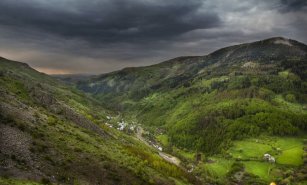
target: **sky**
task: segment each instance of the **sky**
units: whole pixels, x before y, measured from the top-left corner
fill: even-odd
[[[290,38],[307,44],[307,0],[301,0],[0,0],[0,56],[10,59],[27,63],[32,67],[47,74],[99,74],[121,69],[126,67],[143,66],[154,64],[179,56],[204,55],[226,46],[255,41],[278,36]]]

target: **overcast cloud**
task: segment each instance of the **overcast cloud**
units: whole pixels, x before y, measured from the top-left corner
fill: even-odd
[[[154,64],[170,58],[185,55],[205,55],[217,49],[234,44],[259,40],[270,37],[281,36],[307,43],[307,1],[302,0],[207,0],[92,0],[0,0],[0,55],[7,58],[24,62],[41,71],[48,73],[104,73],[130,66],[140,66]]]

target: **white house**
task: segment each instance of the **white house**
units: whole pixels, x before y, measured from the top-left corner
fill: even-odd
[[[272,156],[269,154],[264,154],[264,157],[262,157],[266,160],[270,160],[268,159]]]
[[[118,122],[118,126],[120,127],[116,128],[121,131],[123,131],[127,125],[123,120],[122,122]]]
[[[271,163],[275,163],[275,158],[269,154],[264,154],[263,158],[267,161]]]

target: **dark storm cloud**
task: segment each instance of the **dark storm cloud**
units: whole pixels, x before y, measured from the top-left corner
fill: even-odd
[[[104,43],[105,42],[136,42],[157,39],[165,39],[171,37],[175,37],[183,33],[193,30],[215,27],[221,24],[219,17],[214,13],[209,11],[203,12],[198,10],[201,6],[202,2],[199,0],[185,1],[187,0],[167,1],[160,3],[156,1],[126,0],[114,0],[94,1],[94,3],[90,3],[86,0],[81,0],[53,7],[38,1],[29,1],[1,0],[0,5],[1,9],[0,14],[0,24],[15,27],[22,27],[25,29],[31,29],[38,30],[65,37],[83,39],[92,42]]]
[[[281,36],[290,38],[307,43],[306,27],[307,23],[307,0],[301,0],[172,0],[0,0],[0,56],[29,63],[32,67],[50,73],[104,73],[130,66],[142,66],[157,63],[173,57],[185,55],[204,55],[225,46],[264,39],[270,37]]]
[[[307,1],[305,0],[281,0],[281,6],[280,11],[283,12],[287,12],[300,10],[306,7],[307,7]]]

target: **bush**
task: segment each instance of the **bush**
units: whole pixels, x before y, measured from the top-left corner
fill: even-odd
[[[294,103],[295,101],[296,103],[296,99],[295,95],[291,94],[287,94],[285,97],[286,101]]]
[[[41,181],[42,184],[47,184],[47,185],[51,184],[50,180],[47,178],[42,178]]]
[[[234,162],[236,163],[233,163],[230,170],[227,174],[228,177],[230,177],[234,175],[236,173],[244,170],[244,165],[243,164],[239,162]]]

